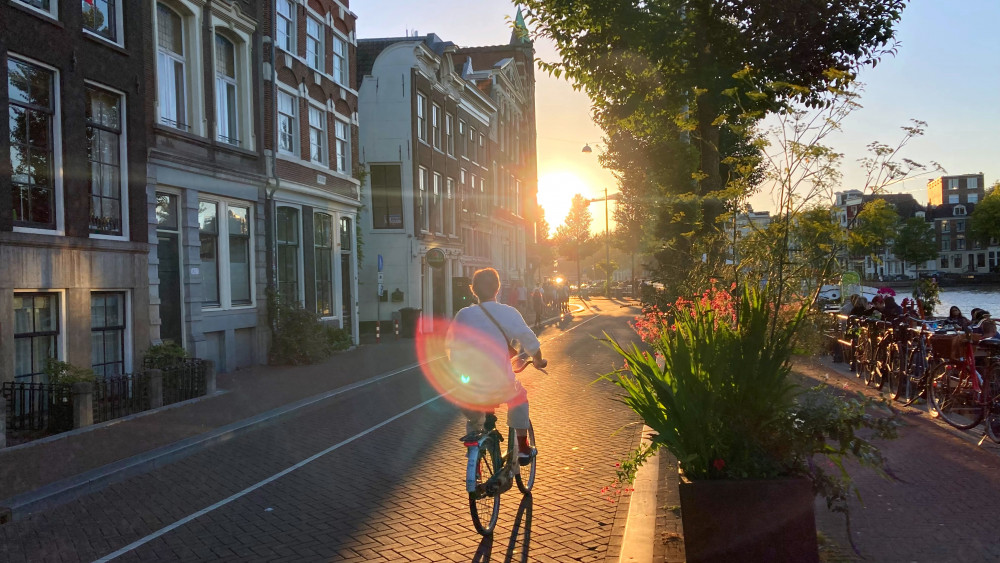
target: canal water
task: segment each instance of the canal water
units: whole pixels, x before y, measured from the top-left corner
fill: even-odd
[[[939,296],[940,302],[935,309],[935,316],[946,316],[951,306],[958,306],[966,317],[970,317],[970,312],[974,307],[988,310],[993,318],[1000,318],[1000,287],[992,287],[956,288],[942,288]],[[908,296],[912,293],[908,291],[904,294]]]

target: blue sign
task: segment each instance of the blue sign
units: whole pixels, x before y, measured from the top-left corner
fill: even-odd
[[[377,270],[380,272],[384,271],[383,270],[383,258],[381,254],[379,254],[377,258]]]

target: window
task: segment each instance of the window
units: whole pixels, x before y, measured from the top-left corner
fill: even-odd
[[[345,174],[350,173],[350,154],[351,150],[350,145],[350,125],[346,122],[335,119],[336,159],[336,171]]]
[[[946,269],[949,268],[949,261],[947,256],[941,256],[940,259],[940,265],[942,269]]]
[[[984,253],[978,253],[976,256],[976,268],[986,268],[986,257]]]
[[[978,194],[976,193],[971,193],[967,194],[967,203],[971,203],[973,204],[978,203]]]
[[[960,238],[956,239],[956,250],[965,250],[966,246],[964,238]]]
[[[88,84],[86,88],[86,114],[91,203],[90,210],[90,233],[95,234],[119,236],[123,234],[123,193],[128,190],[121,171],[122,126],[121,111],[122,96]]]
[[[485,162],[489,158],[485,150],[485,135],[479,132],[478,139],[478,143],[477,154],[480,159]]]
[[[278,47],[288,52],[293,54],[297,52],[295,40],[295,26],[296,13],[291,0],[277,0],[276,5],[277,18],[276,23],[276,43]]]
[[[416,124],[417,130],[417,136],[419,140],[427,141],[426,132],[425,112],[426,110],[426,99],[424,95],[418,92],[416,102],[416,112],[417,120]]]
[[[318,71],[323,72],[324,57],[323,26],[319,21],[311,17],[307,17],[306,28],[306,63],[312,68]]]
[[[57,17],[57,13],[56,9],[58,5],[58,0],[15,0],[17,3],[31,7],[43,12],[48,15],[54,18]]]
[[[277,209],[277,226],[276,233],[278,260],[278,292],[282,301],[291,304],[296,304],[300,303],[299,288],[299,214],[297,209],[283,206]]]
[[[964,216],[968,214],[964,205],[958,205],[954,207],[953,211],[953,215],[958,216]]]
[[[950,233],[951,231],[950,226],[951,222],[948,220],[944,220],[940,223],[942,223],[941,228],[941,232],[944,233]]]
[[[454,117],[450,114],[446,114],[445,119],[445,139],[447,154],[453,156],[455,147],[454,140]]]
[[[180,15],[163,4],[157,3],[157,89],[160,123],[173,127],[184,129],[188,128],[186,111],[187,105],[185,79],[186,67],[183,21]]]
[[[82,0],[82,7],[83,25],[84,29],[115,42],[118,34],[117,25],[117,0]]]
[[[450,177],[446,179],[445,204],[445,233],[452,235],[456,234],[455,227],[455,183],[454,179]]]
[[[971,177],[967,179],[966,188],[971,190],[978,189],[979,185],[977,177]]]
[[[468,145],[466,133],[466,124],[464,120],[459,120],[458,125],[458,134],[460,146],[460,150],[463,157],[468,157]]]
[[[348,45],[346,41],[335,34],[333,37],[333,75],[334,79],[338,84],[349,87]]]
[[[298,121],[297,117],[298,99],[295,97],[284,92],[279,91],[277,96],[278,126],[278,151],[290,154],[295,154],[297,150],[298,138]]]
[[[440,106],[436,104],[432,104],[431,109],[431,118],[432,140],[434,147],[440,150],[442,146],[441,129],[441,125],[440,121],[441,117],[441,110]]]
[[[327,153],[326,148],[327,142],[326,138],[325,115],[323,111],[314,107],[310,107],[309,112],[310,160],[317,163],[325,163]]]
[[[351,218],[347,217],[340,217],[340,244],[341,252],[350,252],[353,248],[352,240],[353,238],[353,232],[351,228]]]
[[[459,182],[460,204],[461,211],[465,212],[469,211],[468,200],[468,195],[467,172],[464,168],[460,170]]]
[[[125,293],[93,292],[91,296],[91,367],[98,377],[110,377],[125,374],[125,338],[126,324]]]
[[[947,237],[945,237],[941,239],[941,250],[943,251],[947,251],[951,250],[950,245],[950,239]]]
[[[203,306],[217,306],[221,304],[219,296],[219,254],[218,241],[219,237],[218,214],[218,203],[200,201],[199,206],[199,229],[202,285],[203,291],[202,300]]]
[[[430,227],[429,220],[429,215],[427,211],[428,203],[428,192],[427,188],[428,180],[428,173],[427,169],[420,167],[418,173],[419,190],[417,196],[417,221],[423,231],[428,231]]]
[[[442,233],[442,219],[443,215],[441,175],[435,172],[433,175],[432,197],[431,210],[431,231],[437,233]]]
[[[963,220],[957,220],[959,221],[955,221],[956,232],[961,233],[965,232],[965,221]]]
[[[251,266],[251,216],[249,206],[225,204],[227,220],[225,225],[228,237],[228,248],[223,250],[228,251],[229,273],[229,284],[230,291],[229,300],[231,305],[252,305],[251,279],[253,270]]]
[[[947,189],[951,190],[956,189],[958,189],[959,185],[959,181],[958,178],[950,178],[948,179],[947,180]]]
[[[315,283],[316,299],[315,312],[321,316],[332,316],[334,307],[333,298],[333,225],[332,215],[317,212],[314,216],[314,245],[315,267]]]
[[[478,163],[478,157],[476,145],[476,137],[475,128],[470,127],[468,141],[469,157],[472,162]]]
[[[236,74],[236,50],[234,44],[220,34],[215,34],[216,84],[216,116],[218,140],[229,144],[238,145],[238,127],[239,113]]]
[[[962,266],[962,255],[953,255],[952,258],[953,267],[956,268],[961,268]]]
[[[54,72],[11,57],[7,60],[8,77],[9,123],[13,221],[15,226],[48,229],[57,228],[56,204],[57,200],[54,131],[55,108],[54,91]]]
[[[14,381],[43,382],[45,365],[48,359],[59,357],[58,341],[60,332],[59,311],[59,295],[54,293],[15,293],[13,298],[14,316]]]
[[[402,212],[402,198],[401,169],[399,165],[370,165],[372,208],[372,229],[396,229],[403,228]]]
[[[959,195],[957,194],[950,194],[948,197],[948,203],[951,204],[955,204],[959,203]]]

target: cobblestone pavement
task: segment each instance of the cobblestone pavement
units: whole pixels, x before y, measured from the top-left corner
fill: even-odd
[[[463,418],[414,370],[336,397],[145,474],[121,482],[67,504],[0,527],[0,561],[90,561],[116,554],[115,561],[460,561],[526,557],[533,561],[616,561],[628,496],[604,495],[600,489],[614,480],[616,462],[637,442],[639,430],[633,413],[614,399],[618,392],[610,382],[595,380],[615,364],[612,352],[593,339],[606,331],[620,339],[632,338],[624,320],[635,312],[610,301],[593,300],[593,311],[581,314],[565,327],[548,327],[539,334],[551,363],[547,373],[524,373],[540,455],[534,495],[524,498],[514,489],[502,496],[500,521],[492,539],[483,539],[472,529],[464,486],[464,450],[455,439],[465,431]]]
[[[891,563],[986,562],[1000,562],[1000,448],[988,440],[981,446],[977,446],[983,427],[964,433],[931,418],[923,406],[902,409],[903,425],[896,440],[881,443],[881,449],[896,480],[882,478],[870,470],[855,467],[849,468],[863,500],[851,499],[851,536],[861,556],[853,554],[847,535],[843,516],[827,512],[824,500],[818,499],[816,509],[818,529],[839,547],[840,560],[861,560]],[[795,371],[833,386],[874,394],[842,364],[832,364],[827,357],[819,361],[799,363]]]

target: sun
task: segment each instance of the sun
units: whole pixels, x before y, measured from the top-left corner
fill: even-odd
[[[539,178],[537,199],[539,204],[545,211],[545,217],[550,226],[550,235],[554,235],[555,229],[562,224],[570,209],[572,199],[575,194],[585,194],[589,192],[588,184],[575,173],[567,171],[545,173]]]

